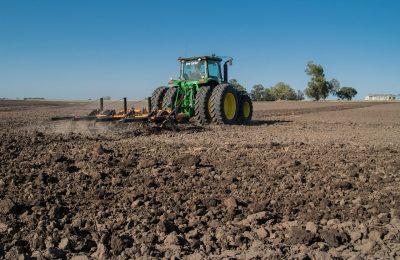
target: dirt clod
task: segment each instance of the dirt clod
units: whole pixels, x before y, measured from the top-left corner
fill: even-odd
[[[336,230],[329,229],[325,230],[321,230],[320,233],[320,237],[329,245],[333,247],[337,247],[347,242],[348,239],[346,234],[338,231]]]
[[[188,167],[193,166],[197,166],[200,162],[200,156],[196,155],[188,154],[182,154],[184,155],[179,155],[174,158],[173,157],[172,164],[180,166],[184,166]]]
[[[233,209],[237,207],[238,205],[237,200],[233,197],[228,197],[230,198],[226,198],[224,201],[224,205],[229,209]]]
[[[15,203],[10,199],[3,199],[1,200],[0,201],[0,214],[6,215],[13,212],[13,209],[15,209]]]
[[[311,245],[314,241],[315,243],[315,235],[308,231],[300,227],[293,227],[289,238],[285,240],[288,244],[300,244]]]

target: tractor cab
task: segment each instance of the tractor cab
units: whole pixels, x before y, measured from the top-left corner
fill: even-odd
[[[228,79],[223,78],[222,74],[221,67],[222,58],[215,56],[198,56],[200,57],[180,58],[177,60],[181,63],[180,76],[179,80],[188,81],[197,81],[201,84],[202,83],[216,83],[213,85],[217,85],[223,82]]]

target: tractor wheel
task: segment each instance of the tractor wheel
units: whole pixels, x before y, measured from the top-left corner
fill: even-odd
[[[243,93],[245,94],[240,95],[239,106],[239,110],[238,121],[245,124],[250,122],[252,118],[253,112],[253,106],[251,98],[249,97],[247,93]]]
[[[227,84],[222,84],[217,86],[216,86],[212,93],[211,98],[211,114],[213,122],[220,123],[228,124],[232,124],[236,123],[239,108],[239,104],[237,96],[237,92],[235,88],[231,85]]]
[[[177,95],[177,88],[175,87],[170,87],[166,92],[162,102],[162,109],[171,112],[175,107],[175,103],[174,105]]]
[[[209,123],[211,120],[211,96],[213,89],[209,86],[203,86],[202,85],[196,94],[195,103],[195,118],[198,123],[201,124]]]
[[[168,89],[167,87],[162,86],[160,87],[159,87],[153,91],[151,99],[151,110],[156,112],[157,110],[162,109],[162,102],[165,94]]]

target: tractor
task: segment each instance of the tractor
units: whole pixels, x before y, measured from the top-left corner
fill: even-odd
[[[226,58],[212,55],[210,56],[201,56],[185,58],[181,57],[177,59],[180,63],[180,75],[178,79],[171,79],[169,82],[170,87],[162,86],[155,89],[152,94],[151,99],[151,109],[153,113],[163,112],[167,112],[177,118],[193,118],[200,124],[206,124],[210,122],[224,124],[244,124],[251,121],[253,110],[252,101],[246,91],[238,91],[233,85],[228,82],[228,64],[232,65],[232,57]],[[220,67],[223,62],[223,75]]]

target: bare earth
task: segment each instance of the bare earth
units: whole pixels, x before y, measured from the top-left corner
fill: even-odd
[[[55,258],[99,259],[112,258],[116,259],[173,257],[197,259],[208,258],[273,258],[352,259],[371,258],[400,259],[400,103],[334,102],[272,102],[255,104],[254,123],[246,126],[211,125],[203,127],[190,124],[180,125],[176,131],[162,130],[138,123],[120,124],[77,122],[50,122],[49,117],[57,115],[84,114],[97,107],[96,103],[9,101],[0,101],[0,259]],[[114,107],[122,104],[108,102],[106,106]]]

